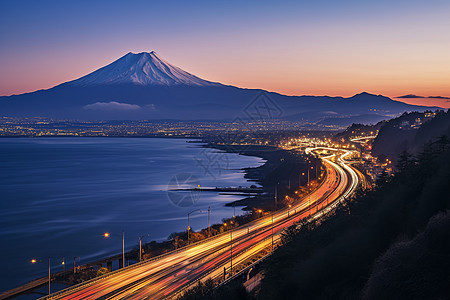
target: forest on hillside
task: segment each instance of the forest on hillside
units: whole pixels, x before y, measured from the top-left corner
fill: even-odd
[[[427,144],[416,157],[403,151],[398,161],[396,173],[390,178],[385,174],[380,178],[376,190],[358,193],[353,200],[340,207],[332,216],[320,224],[303,226],[291,238],[285,247],[281,247],[266,264],[265,278],[258,299],[447,299],[450,294],[449,285],[450,277],[450,143],[447,137],[443,136],[435,141]]]
[[[418,112],[405,113],[400,117],[387,121],[381,126],[378,134],[373,143],[372,151],[372,155],[380,157],[383,159],[387,157],[392,161],[396,161],[402,151],[407,151],[413,154],[417,154],[428,141],[435,139],[443,135],[450,136],[450,110],[445,111],[439,110],[434,112],[428,111],[422,113]]]

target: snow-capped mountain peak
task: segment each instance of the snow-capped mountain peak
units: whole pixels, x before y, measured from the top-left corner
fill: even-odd
[[[169,86],[177,85],[200,86],[212,86],[221,84],[208,81],[191,74],[171,64],[160,57],[155,51],[135,54],[131,52],[108,65],[74,81],[68,83],[72,85],[84,86],[114,84],[158,85]]]

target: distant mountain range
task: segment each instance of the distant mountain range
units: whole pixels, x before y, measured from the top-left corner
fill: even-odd
[[[86,120],[139,119],[214,120],[231,120],[237,117],[244,119],[255,119],[280,118],[292,121],[300,121],[308,123],[319,123],[325,126],[339,125],[344,126],[355,122],[362,123],[373,123],[396,116],[406,111],[421,111],[438,108],[410,105],[379,95],[361,93],[348,98],[321,96],[287,96],[258,89],[245,89],[208,81],[191,74],[169,63],[153,51],[136,54],[129,53],[108,65],[74,81],[67,82],[46,90],[40,90],[25,94],[0,97],[0,116],[19,117],[30,117],[37,116],[57,118]]]

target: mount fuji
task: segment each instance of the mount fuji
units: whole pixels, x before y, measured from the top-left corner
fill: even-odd
[[[137,54],[129,53],[112,63],[85,76],[73,81],[68,84],[79,86],[107,85],[118,84],[153,85],[170,86],[178,85],[195,86],[216,86],[220,84],[207,81],[200,78],[172,65],[160,57],[153,51],[147,53],[145,52]]]
[[[171,64],[152,51],[135,54],[129,53],[108,65],[78,79],[61,84],[52,88],[19,95],[5,96],[0,97],[0,116],[15,117],[48,117],[60,119],[97,120],[127,120],[137,119],[156,120],[160,119],[191,120],[231,120],[237,117],[251,118],[250,110],[259,110],[262,104],[271,106],[274,113],[273,117],[296,121],[319,123],[326,125],[346,125],[356,121],[362,123],[373,123],[383,119],[394,117],[406,111],[421,111],[438,108],[409,105],[380,95],[361,93],[349,98],[321,96],[287,96],[258,89],[244,89],[202,79]]]

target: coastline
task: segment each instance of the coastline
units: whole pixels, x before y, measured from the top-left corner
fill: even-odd
[[[65,207],[71,208],[64,210],[73,212],[73,208],[80,207],[80,213],[70,220],[57,213],[51,215],[49,220],[55,216],[57,226],[48,226],[50,234],[45,234],[51,242],[56,240],[54,249],[62,248],[66,240],[75,240],[66,234],[57,240],[53,237],[61,231],[58,226],[66,228],[73,227],[80,228],[86,232],[88,227],[94,227],[98,217],[101,223],[106,216],[111,219],[119,212],[126,225],[116,225],[120,222],[115,220],[108,222],[102,227],[98,226],[80,238],[81,241],[86,237],[87,242],[94,250],[86,255],[72,247],[68,250],[55,250],[54,252],[62,252],[61,257],[81,256],[83,264],[91,264],[110,256],[114,256],[118,251],[116,240],[106,240],[98,236],[104,232],[118,232],[122,226],[132,227],[127,233],[125,250],[135,248],[138,244],[137,237],[140,232],[153,230],[145,242],[150,242],[153,238],[157,241],[166,241],[171,233],[185,229],[186,216],[183,212],[183,208],[176,211],[167,196],[166,190],[170,177],[179,172],[194,172],[206,186],[211,186],[212,180],[204,174],[205,180],[201,177],[203,170],[196,167],[195,159],[201,156],[201,148],[198,143],[199,139],[185,138],[144,138],[138,139],[121,138],[121,139],[72,137],[68,138],[64,137],[45,138],[47,137],[31,138],[24,137],[19,141],[15,139],[10,139],[11,144],[5,140],[1,140],[3,160],[20,158],[21,164],[11,164],[11,170],[16,170],[23,180],[21,184],[30,189],[30,193],[36,191],[32,188],[42,184],[49,190],[56,187],[63,187],[51,194],[51,200],[55,201],[60,197],[57,192],[61,192],[61,198],[71,195],[77,200],[79,195],[89,192],[89,198],[80,198],[92,200],[77,206],[77,201],[60,201]],[[128,168],[133,170],[133,187],[137,187],[130,196],[131,200],[144,199],[135,206],[125,201],[121,201],[115,189],[119,185],[101,185],[100,188],[108,187],[107,193],[96,193],[93,184],[99,179],[101,174],[107,174],[105,181],[100,180],[101,183],[122,178],[125,174],[130,174],[127,170],[122,168],[117,172],[110,171],[119,167],[117,166],[129,166]],[[15,265],[26,270],[25,274],[33,274],[23,280],[24,276],[17,276],[12,272],[9,280],[2,283],[2,290],[15,287],[19,284],[43,274],[41,266],[36,266],[29,263],[29,259],[36,257],[40,258],[46,255],[59,258],[59,253],[42,254],[37,251],[33,251],[28,254],[19,250],[18,259],[13,255],[10,261],[19,262]],[[218,182],[218,186],[231,186],[246,185],[243,172],[238,169],[243,166],[257,166],[263,163],[260,159],[240,158],[235,155],[230,155],[231,169],[221,174],[230,175],[222,177]],[[133,207],[153,208],[153,203],[164,206],[165,210],[148,223],[144,223],[145,219],[141,216],[134,219],[127,216],[129,211],[137,210]],[[229,208],[225,208],[225,203],[234,200],[244,198],[240,196],[221,196],[220,201],[213,199],[207,201],[213,201],[210,206],[218,206],[211,219],[212,223],[220,223],[222,217],[228,216]],[[90,157],[104,157],[107,153],[105,160],[100,163],[100,167],[104,166],[108,173],[101,168],[94,167]],[[191,220],[191,224],[196,230],[206,226],[202,218]],[[46,176],[25,176],[29,167],[40,171]],[[42,200],[37,197],[23,197],[30,202],[24,207],[32,207],[34,199],[38,202],[46,199],[41,192]],[[157,164],[150,158],[153,148],[159,151],[154,157],[163,158],[162,163]],[[69,180],[72,186],[63,185],[64,179],[72,176],[81,178],[80,182]],[[62,269],[61,265],[57,264],[56,259],[52,259],[52,273]],[[32,221],[42,223],[42,232],[48,223],[48,219],[36,219]],[[21,214],[25,220],[18,223],[22,226],[27,227],[28,214]],[[153,166],[159,169],[159,165],[163,165],[164,174],[152,171]],[[147,177],[147,174],[156,174],[155,177],[164,179],[157,182],[149,181],[154,177]],[[16,177],[10,176],[9,180],[3,180],[3,185],[7,185],[14,181]],[[63,162],[62,158],[66,158],[67,163],[55,166],[51,164],[55,159],[56,163]],[[5,242],[9,243],[12,239],[6,239],[14,235],[7,235],[9,231],[5,230]],[[133,145],[143,144],[158,145],[141,148]],[[152,224],[163,224],[162,233]],[[171,163],[164,157],[169,155],[174,158],[175,163]],[[39,234],[29,233],[29,241],[34,242],[33,238]],[[168,144],[168,151],[162,150],[159,144]],[[58,180],[49,180],[51,174],[58,174]],[[217,194],[205,195],[205,198],[220,198]],[[88,190],[72,187],[76,186],[81,187],[88,182]],[[9,270],[17,271],[12,264],[5,267]],[[167,218],[166,213],[171,217],[175,213],[179,214],[172,220]],[[5,189],[4,195],[17,195]],[[119,189],[118,193],[126,194],[128,190]],[[75,221],[87,219],[91,222],[81,223]],[[146,187],[150,185],[151,189],[140,190],[139,187]],[[179,158],[182,149],[186,148],[185,154]],[[122,205],[129,210],[118,209],[118,205]],[[129,150],[133,151],[125,156],[121,154]],[[20,211],[16,206],[11,206],[11,215],[13,208]],[[155,197],[148,197],[152,193],[157,193]],[[15,168],[23,164],[26,168]],[[127,180],[124,187],[130,187]],[[11,158],[6,153],[10,153],[15,157]],[[108,201],[103,206],[100,201]],[[16,228],[9,229],[13,226],[5,227],[11,231]],[[101,170],[97,174],[91,171]],[[41,204],[35,207],[43,209]],[[25,155],[29,160],[22,160]],[[48,181],[52,186],[45,186]],[[32,230],[21,230],[26,233]],[[110,196],[114,190],[114,198]],[[5,209],[4,215],[10,211]],[[118,200],[116,201],[108,200],[111,198]],[[18,203],[18,201],[11,201],[11,203]],[[170,170],[167,165],[173,166]],[[72,174],[83,174],[78,176]],[[114,267],[118,266],[116,261]],[[179,166],[182,160],[183,165]],[[162,199],[157,201],[152,199]],[[147,229],[145,224],[149,224]],[[226,216],[223,211],[227,212]],[[92,247],[95,243],[96,247]]]
[[[211,141],[204,140],[205,144],[201,147],[217,149],[229,153],[237,153],[241,155],[257,157],[264,159],[265,163],[259,167],[241,168],[245,173],[244,177],[250,182],[254,182],[260,185],[265,193],[258,195],[247,196],[243,199],[234,201],[226,204],[226,206],[244,206],[243,211],[250,211],[258,209],[271,210],[275,209],[274,201],[275,191],[275,186],[277,185],[277,195],[279,199],[283,199],[287,195],[291,193],[294,188],[298,188],[307,182],[300,177],[301,173],[307,172],[309,163],[305,155],[295,150],[285,150],[274,146],[256,145],[227,145],[221,144]],[[315,179],[315,174],[311,174],[310,179]],[[283,206],[283,202],[279,201],[278,207]],[[321,163],[314,161],[313,157],[309,159],[314,163]]]

